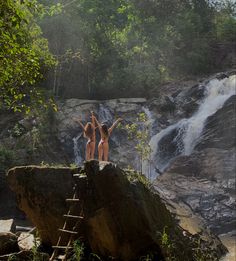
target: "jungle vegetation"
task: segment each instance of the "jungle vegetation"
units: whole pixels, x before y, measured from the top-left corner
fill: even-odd
[[[101,99],[124,97],[149,97],[152,90],[158,90],[158,86],[168,82],[191,77],[199,76],[231,68],[235,65],[236,21],[236,5],[235,0],[99,0],[6,0],[0,2],[0,105],[15,111],[29,110],[30,104],[53,104],[52,97],[67,98],[78,98]]]

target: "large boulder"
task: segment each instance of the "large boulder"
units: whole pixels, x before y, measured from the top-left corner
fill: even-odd
[[[124,171],[114,164],[106,162],[91,161],[86,163],[84,168],[80,170],[65,168],[45,168],[33,166],[13,168],[8,173],[8,180],[12,189],[16,192],[20,208],[24,211],[37,228],[44,244],[54,245],[59,235],[57,229],[63,225],[63,216],[68,210],[64,199],[72,196],[72,189],[74,185],[72,174],[77,172],[81,173],[76,179],[80,200],[83,204],[83,210],[84,220],[79,229],[79,237],[88,243],[93,252],[102,257],[111,256],[120,260],[135,260],[151,252],[161,259],[168,253],[168,246],[163,244],[163,232],[168,231],[168,239],[175,244],[174,255],[180,260],[194,260],[194,250],[210,254],[218,259],[226,250],[217,238],[209,234],[203,224],[195,216],[193,221],[185,222],[182,228],[179,221],[185,210],[177,211],[173,204],[170,208],[170,202],[164,202],[156,191],[152,190],[145,178],[130,170]],[[176,219],[172,216],[180,215]],[[192,226],[191,222],[198,225]]]
[[[26,167],[18,167],[11,169],[8,175],[8,180],[11,187],[16,193],[19,208],[25,212],[32,223],[36,225],[45,244],[55,244],[58,237],[57,229],[62,226],[63,221],[61,216],[67,212],[67,207],[65,199],[71,196],[73,186],[72,173],[79,172],[75,169],[63,168],[53,168],[44,167],[28,166]]]

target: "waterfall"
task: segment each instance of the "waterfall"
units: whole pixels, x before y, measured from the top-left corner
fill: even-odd
[[[74,160],[75,164],[80,165],[83,161],[83,159],[81,155],[82,155],[81,152],[79,145],[79,139],[81,138],[82,134],[81,132],[79,135],[74,138],[73,139],[73,147],[75,159]]]
[[[236,75],[226,78],[222,80],[214,79],[210,81],[206,87],[206,93],[205,98],[200,106],[198,110],[188,121],[187,126],[186,132],[183,140],[184,144],[184,155],[190,155],[195,147],[199,141],[200,136],[204,127],[204,124],[207,118],[212,115],[223,106],[226,100],[235,94]]]
[[[98,113],[98,118],[99,122],[103,123],[104,122],[109,123],[107,122],[112,123],[113,119],[112,113],[111,112],[108,107],[101,103],[99,104]]]
[[[152,178],[156,177],[159,170],[163,171],[169,164],[172,159],[179,155],[190,155],[194,149],[201,139],[201,134],[204,128],[205,123],[208,117],[212,115],[216,112],[221,108],[222,108],[226,100],[235,94],[236,75],[228,77],[221,80],[215,79],[211,80],[206,86],[205,93],[205,97],[202,101],[197,112],[193,114],[192,118],[186,119],[182,119],[177,123],[168,127],[152,137],[149,143],[152,149],[151,161],[152,163]]]
[[[183,150],[184,150],[183,137],[186,127],[187,119],[182,119],[182,120],[175,124],[170,126],[158,133],[152,137],[149,143],[151,147],[152,151],[151,156],[151,163],[152,167],[151,176],[154,177],[159,173],[163,171],[167,166],[169,162],[172,158],[182,154]],[[172,136],[171,142],[166,146],[166,144],[161,144],[162,141],[165,142],[165,138],[170,136],[171,137]]]
[[[143,105],[142,109],[146,115],[147,117],[147,121],[146,123],[151,126],[150,132],[150,136],[153,136],[153,132],[155,132],[153,130],[155,119],[153,114],[149,109],[148,107],[144,106]]]

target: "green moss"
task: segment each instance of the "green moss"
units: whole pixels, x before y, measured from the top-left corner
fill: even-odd
[[[125,171],[127,175],[128,180],[131,182],[137,182],[137,181],[143,184],[145,187],[150,188],[152,187],[152,185],[145,175],[144,175],[141,173],[140,173],[129,167],[128,169],[125,169]]]

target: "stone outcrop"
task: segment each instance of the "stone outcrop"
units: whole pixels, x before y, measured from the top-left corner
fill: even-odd
[[[147,106],[147,100],[143,98],[123,98],[121,99],[117,99],[101,101],[97,100],[92,100],[69,99],[59,104],[59,109],[56,115],[58,125],[57,126],[58,131],[57,136],[68,155],[79,164],[81,164],[85,158],[85,154],[86,140],[83,136],[81,127],[75,120],[75,118],[81,117],[83,123],[90,121],[90,112],[93,111],[100,122],[105,122],[109,127],[119,116],[124,119],[121,125],[134,122],[138,113],[143,111],[144,107]],[[127,162],[134,162],[134,167],[138,167],[136,163],[139,161],[133,151],[134,144],[127,139],[127,132],[119,128],[115,128],[110,138],[110,160],[116,162],[121,166],[127,166]],[[99,132],[97,130],[97,143],[99,142],[100,136]]]
[[[36,225],[44,242],[47,244],[56,243],[58,236],[56,232],[58,228],[62,226],[62,215],[66,213],[67,207],[65,199],[71,196],[73,183],[72,176],[73,171],[77,171],[66,168],[53,168],[30,166],[26,167],[18,167],[11,170],[8,175],[8,180],[11,187],[16,193],[19,208],[25,212],[32,223]]]
[[[141,256],[153,252],[157,257],[161,258],[166,255],[166,250],[162,243],[161,237],[164,230],[168,230],[169,240],[175,244],[175,254],[179,260],[193,260],[194,253],[193,249],[197,249],[218,258],[224,253],[225,249],[218,239],[207,232],[203,225],[196,221],[197,217],[186,225],[184,229],[178,225],[177,219],[181,219],[184,210],[177,212],[173,204],[170,208],[170,202],[161,200],[160,194],[151,189],[145,179],[132,171],[124,171],[114,164],[105,162],[90,161],[86,163],[84,169],[54,168],[45,168],[33,166],[13,168],[8,173],[8,182],[17,195],[20,208],[26,213],[28,217],[37,228],[44,244],[52,245],[56,243],[58,235],[57,229],[63,225],[63,216],[67,211],[65,199],[71,196],[73,184],[73,173],[80,172],[81,176],[77,180],[77,184],[82,192],[79,196],[84,206],[84,222],[80,225],[79,236],[89,245],[93,252],[102,257],[111,256],[120,260],[136,260]],[[197,224],[191,232],[191,222]],[[201,239],[201,246],[195,243]],[[173,215],[178,214],[178,218],[174,219]]]
[[[179,156],[171,163],[169,167],[156,181],[156,188],[163,192],[164,197],[186,205],[195,213],[201,216],[211,230],[218,234],[226,233],[234,230],[236,225],[235,220],[236,213],[235,208],[235,178],[236,168],[235,161],[236,153],[235,149],[236,141],[236,120],[235,116],[236,96],[234,95],[226,101],[223,107],[207,119],[203,132],[193,153],[189,156]]]

